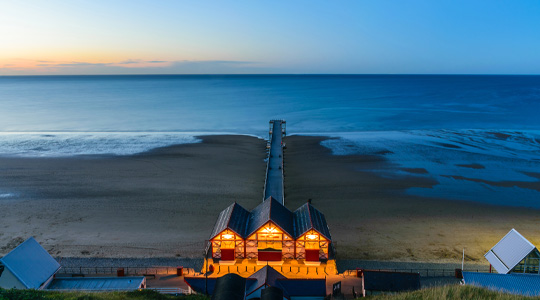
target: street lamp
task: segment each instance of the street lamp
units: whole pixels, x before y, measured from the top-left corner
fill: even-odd
[[[208,252],[211,246],[210,241],[207,241],[207,247],[206,247],[204,255],[205,255],[204,259],[205,263],[205,294],[208,295],[208,283],[207,285],[208,277]]]

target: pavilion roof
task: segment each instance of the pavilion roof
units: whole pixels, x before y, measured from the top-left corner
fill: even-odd
[[[309,203],[304,204],[293,213],[273,197],[269,197],[250,212],[235,202],[220,213],[213,230],[210,239],[214,238],[225,229],[230,229],[243,238],[247,238],[269,222],[273,223],[290,236],[295,239],[313,229],[329,240],[331,240],[331,236],[324,214],[318,210]]]
[[[329,240],[331,240],[331,236],[324,214],[323,214],[309,203],[307,203],[298,208],[294,213],[294,224],[295,238],[297,238],[304,234],[310,230],[314,229]]]
[[[264,225],[270,221],[282,229],[286,233],[292,237],[294,237],[293,213],[275,199],[273,197],[269,197],[254,209],[252,211],[249,218],[248,227],[246,234],[246,238],[251,235]]]
[[[229,229],[233,231],[240,236],[244,237],[246,231],[247,223],[250,213],[245,209],[237,203],[235,202],[228,207],[220,213],[217,220],[211,235],[210,239],[215,237],[225,229]]]

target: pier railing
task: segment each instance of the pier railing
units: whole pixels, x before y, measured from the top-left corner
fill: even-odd
[[[177,274],[177,267],[157,266],[159,267],[62,267],[58,273],[61,274],[65,274],[74,276],[87,275],[116,275],[118,269],[123,269],[125,276],[136,276],[159,275],[166,275]],[[196,275],[197,273],[194,269],[190,268],[183,268],[183,275],[186,276],[192,275]]]
[[[170,287],[171,288],[147,288],[147,289],[156,291],[162,294],[177,295],[185,295],[192,294],[192,291],[190,290],[186,290],[186,289]]]
[[[286,276],[291,275],[305,275],[314,276],[315,278],[319,278],[334,274],[325,267],[313,266],[272,266],[273,269],[277,271]],[[260,266],[232,265],[216,265],[215,268],[214,274],[222,276],[223,275],[231,273],[235,273],[245,277],[247,277],[253,274],[260,269]]]
[[[392,269],[368,269],[374,271],[398,272],[413,273],[419,273],[423,277],[454,277],[455,275],[456,269],[444,268],[396,268]],[[340,275],[347,276],[357,276],[357,270],[346,270]],[[467,269],[464,271],[487,273],[489,273],[490,270],[477,268],[478,269]]]
[[[266,190],[268,179],[268,175],[270,159],[271,143],[271,135],[267,147],[267,163],[266,167],[264,184],[263,191],[263,201],[267,199],[265,199],[266,194]]]
[[[173,287],[169,287],[167,288],[146,288],[144,289],[152,290],[158,292],[162,294],[177,295],[186,295],[193,294],[191,290],[188,290],[180,288]],[[103,289],[77,289],[78,292],[86,292],[91,293],[95,292],[99,293],[104,291]],[[121,288],[123,289],[108,289],[105,291],[109,292],[122,292],[133,291],[133,289],[125,289]],[[59,292],[73,292],[73,290],[71,289],[54,289],[54,291]]]
[[[273,197],[284,204],[284,166],[283,147],[284,145],[282,139],[280,145],[274,145],[273,143],[274,135],[277,134],[282,138],[285,136],[286,132],[285,128],[286,120],[272,120],[268,123],[270,124],[269,131],[269,138],[267,146],[267,162],[265,176],[263,192],[263,201],[270,196],[275,196]],[[281,169],[281,199],[277,199],[277,195],[267,195],[269,172],[271,169],[272,151],[273,147],[281,147],[280,152],[281,164],[279,168]]]
[[[58,274],[75,276],[98,275],[116,275],[118,269],[123,268],[125,276],[177,275],[177,267],[62,267]],[[381,271],[418,273],[423,277],[453,277],[455,274],[455,269],[445,268],[388,268],[374,269],[370,268],[369,270]],[[329,275],[325,269],[320,269],[316,267],[306,267],[300,268],[296,266],[290,267],[277,266],[277,270],[283,273],[300,274],[325,275]],[[257,267],[245,266],[221,266],[217,265],[215,273],[220,274],[224,274],[232,272],[250,274],[256,271]],[[183,268],[183,276],[196,276],[202,274],[191,268]],[[485,268],[466,268],[466,271],[489,273],[489,269]],[[353,270],[346,270],[340,275],[347,276],[357,276],[357,269]]]

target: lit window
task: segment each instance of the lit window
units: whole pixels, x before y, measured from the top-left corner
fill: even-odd
[[[318,235],[314,234],[309,234],[308,236],[307,234],[307,239],[312,240],[316,240],[318,237]]]
[[[263,232],[268,233],[276,233],[279,231],[275,228],[277,227],[275,227],[270,226],[265,228],[261,231]]]

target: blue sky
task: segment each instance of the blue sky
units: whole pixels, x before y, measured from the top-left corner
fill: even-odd
[[[476,1],[472,0],[436,1],[389,1],[385,0],[325,1],[308,0],[290,1],[205,1],[101,1],[62,1],[0,0],[0,75],[49,74],[161,74],[240,73],[313,73],[500,74],[540,74],[540,1]]]

